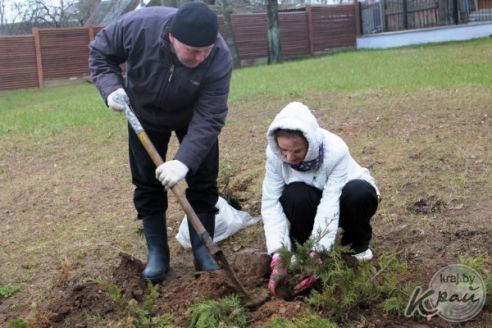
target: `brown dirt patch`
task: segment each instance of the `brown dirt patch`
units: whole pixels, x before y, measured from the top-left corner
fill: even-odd
[[[251,248],[243,249],[237,253],[233,263],[233,267],[239,279],[245,288],[253,288],[263,286],[271,271],[270,266],[270,256],[266,252],[262,252]]]
[[[90,282],[88,283],[79,284],[71,288],[61,288],[52,294],[49,299],[47,308],[49,320],[52,326],[64,326],[64,320],[71,318],[69,317],[77,318],[81,311],[85,311],[97,315],[107,315],[107,314],[115,311],[115,304],[111,297],[106,292],[102,286],[94,282]]]

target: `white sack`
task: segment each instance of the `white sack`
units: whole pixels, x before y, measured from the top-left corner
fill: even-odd
[[[238,231],[250,225],[257,223],[260,219],[260,217],[252,217],[248,212],[236,210],[226,200],[219,196],[216,206],[219,211],[215,217],[215,225],[214,242],[219,242],[229,237]],[[177,241],[185,248],[187,249],[191,248],[187,217],[185,215],[180,225],[178,233],[176,236]]]

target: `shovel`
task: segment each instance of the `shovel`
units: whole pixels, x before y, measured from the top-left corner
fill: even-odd
[[[199,237],[218,264],[226,273],[234,285],[245,297],[247,302],[247,306],[254,306],[263,300],[253,300],[238,279],[223,253],[213,241],[201,222],[185,196],[183,188],[176,184],[171,189],[186,214],[189,221]],[[127,118],[138,138],[148,153],[154,163],[157,167],[164,163],[161,157],[155,148],[132,109],[125,98],[123,96],[119,96],[114,100],[125,107],[124,111]]]

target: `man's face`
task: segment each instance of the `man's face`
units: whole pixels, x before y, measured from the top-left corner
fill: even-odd
[[[207,46],[203,47],[192,47],[187,45],[177,40],[170,32],[169,37],[170,42],[179,61],[185,66],[189,68],[195,68],[205,60],[210,54],[212,50],[214,45]]]

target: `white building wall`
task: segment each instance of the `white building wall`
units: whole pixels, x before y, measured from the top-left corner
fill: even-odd
[[[413,45],[429,43],[433,43],[451,41],[461,41],[484,37],[492,37],[492,22],[486,23],[472,23],[464,25],[455,25],[442,27],[411,30],[374,34],[361,36],[357,38],[357,48],[389,48]]]

